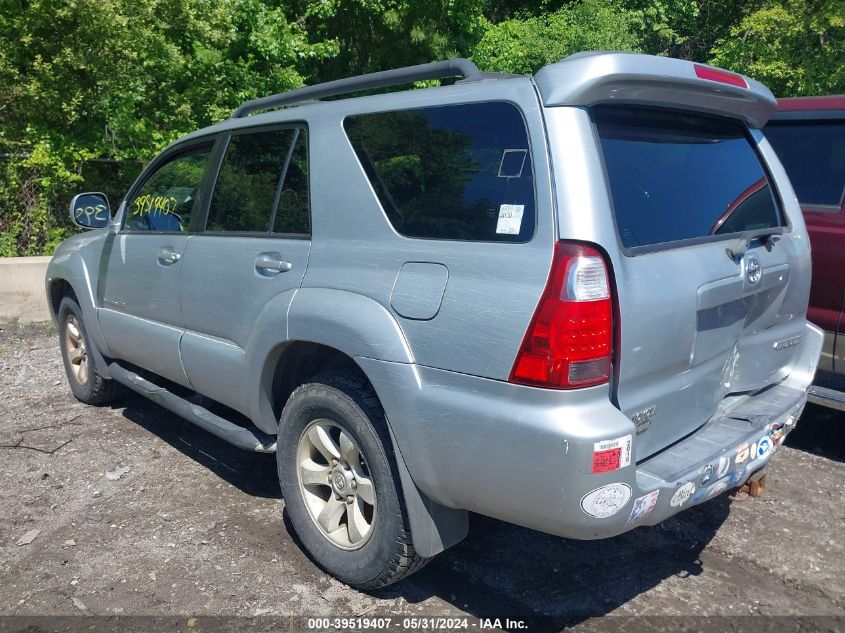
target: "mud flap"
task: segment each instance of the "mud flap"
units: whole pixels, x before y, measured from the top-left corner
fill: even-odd
[[[408,470],[395,437],[388,421],[388,428],[393,446],[400,477],[402,490],[409,519],[414,548],[421,557],[430,558],[458,543],[466,537],[469,528],[467,511],[449,508],[432,501],[415,484]]]

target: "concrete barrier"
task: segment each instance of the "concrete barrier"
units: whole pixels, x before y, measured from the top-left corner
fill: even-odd
[[[22,322],[31,322],[46,321],[51,319],[46,297],[44,280],[50,257],[17,257],[15,258],[0,258],[0,323],[15,320]]]

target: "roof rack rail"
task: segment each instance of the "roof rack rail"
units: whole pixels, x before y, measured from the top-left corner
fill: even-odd
[[[403,84],[421,80],[459,77],[466,81],[477,81],[486,77],[474,63],[464,58],[456,58],[447,60],[411,66],[336,80],[251,100],[243,103],[234,112],[231,118],[240,118],[257,111],[319,98]]]

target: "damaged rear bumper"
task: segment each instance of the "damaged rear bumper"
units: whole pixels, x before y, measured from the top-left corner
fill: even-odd
[[[579,539],[608,538],[641,525],[653,525],[678,512],[741,485],[767,464],[801,415],[817,365],[822,342],[822,331],[808,323],[800,354],[786,379],[759,392],[728,398],[714,417],[690,436],[636,464],[636,430],[634,422],[610,403],[607,385],[563,393],[502,382],[420,366],[357,358],[379,395],[401,454],[417,487],[433,501],[444,506],[476,512],[552,534]],[[607,451],[608,460],[597,460],[597,454]]]

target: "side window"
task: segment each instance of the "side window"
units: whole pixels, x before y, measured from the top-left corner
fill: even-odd
[[[216,232],[268,232],[276,194],[286,157],[294,134],[294,129],[233,134],[228,144],[211,201],[206,230]]]
[[[815,207],[825,206],[837,209],[845,198],[845,121],[836,121],[819,122],[786,122],[778,121],[770,122],[763,131],[777,153],[787,173],[801,204]]]
[[[293,148],[280,193],[273,228],[274,233],[310,234],[309,174],[308,169],[307,137],[305,129],[299,129]]]
[[[233,135],[229,141],[211,201],[206,230],[213,232],[240,232],[267,233],[271,231],[289,233],[308,233],[307,157],[305,153],[305,130],[297,128]]]
[[[520,110],[506,102],[484,102],[349,116],[344,121],[344,127],[353,148],[389,220],[397,232],[409,237],[476,241],[525,242],[532,238],[535,222],[535,191],[528,135]]]
[[[135,231],[178,232],[189,230],[192,210],[200,191],[206,166],[212,149],[212,145],[204,145],[189,150],[176,156],[159,167],[143,184],[128,203],[124,228]]]

